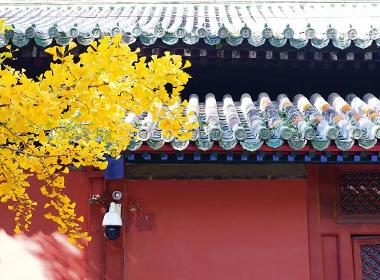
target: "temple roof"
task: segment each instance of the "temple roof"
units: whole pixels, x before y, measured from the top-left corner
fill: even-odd
[[[193,131],[191,141],[181,141],[170,137],[164,138],[150,116],[146,114],[137,117],[133,115],[126,118],[139,129],[138,140],[130,144],[129,151],[138,150],[144,144],[155,150],[160,150],[167,142],[176,150],[181,151],[195,144],[198,150],[205,151],[213,149],[214,143],[225,150],[232,150],[239,146],[244,150],[252,152],[267,147],[281,151],[283,147],[289,147],[293,150],[301,150],[308,146],[312,150],[325,150],[332,146],[337,147],[338,150],[347,151],[358,145],[365,149],[372,149],[380,137],[380,100],[372,94],[367,94],[362,98],[350,93],[345,98],[335,93],[330,94],[327,100],[317,93],[308,98],[298,93],[292,100],[285,94],[279,95],[275,100],[271,100],[265,92],[258,95],[243,94],[240,100],[233,100],[230,95],[225,95],[223,100],[216,101],[214,94],[208,93],[203,101],[196,94],[190,97],[186,113],[195,112],[194,121],[198,120],[200,125],[199,129]]]
[[[267,42],[276,47],[281,47],[288,43],[297,50],[310,44],[319,49],[331,44],[337,48],[344,49],[352,45],[362,48],[367,48],[374,42],[379,45],[380,5],[374,1],[316,1],[230,1],[224,3],[216,1],[141,1],[134,3],[123,1],[109,3],[91,0],[85,2],[75,1],[12,1],[2,0],[0,4],[0,18],[4,18],[10,24],[14,26],[0,42],[3,46],[9,40],[18,47],[24,46],[33,39],[36,44],[45,47],[55,42],[62,45],[68,44],[70,40],[75,39],[81,44],[86,45],[98,38],[107,34],[124,33],[124,40],[128,43],[139,41],[144,45],[152,45],[158,40],[170,45],[180,42],[190,45],[203,42],[209,45],[217,45],[224,42],[235,47],[245,42],[254,47],[260,46]]]

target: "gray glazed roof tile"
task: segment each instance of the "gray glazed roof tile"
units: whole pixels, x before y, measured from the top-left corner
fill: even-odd
[[[255,48],[267,42],[276,47],[280,47],[288,43],[298,49],[303,47],[309,43],[320,50],[331,42],[338,49],[344,49],[352,45],[365,49],[374,42],[379,45],[380,5],[375,2],[320,2],[316,3],[291,1],[287,2],[232,2],[228,4],[213,2],[204,4],[185,1],[181,3],[149,3],[131,4],[119,3],[107,4],[98,2],[83,4],[79,2],[67,1],[60,5],[44,4],[29,4],[25,1],[18,5],[0,5],[0,18],[6,19],[8,23],[14,26],[14,30],[7,33],[0,43],[4,44],[10,41],[20,48],[33,39],[36,44],[44,47],[54,42],[63,45],[76,38],[80,44],[86,45],[105,34],[124,33],[124,38],[127,43],[132,43],[138,40],[145,45],[152,45],[159,39],[170,46],[181,41],[190,45],[202,41],[210,45],[215,45],[225,40],[229,44],[235,46],[246,41]]]
[[[138,127],[137,140],[130,144],[129,150],[138,150],[144,143],[152,148],[158,150],[166,143],[170,143],[174,149],[180,151],[186,149],[190,142],[194,142],[198,149],[204,151],[211,150],[215,142],[225,150],[231,150],[240,144],[245,151],[258,151],[264,144],[273,148],[279,148],[286,143],[294,150],[301,150],[307,145],[311,145],[314,150],[325,150],[333,143],[342,151],[350,150],[355,144],[367,149],[374,147],[380,137],[380,100],[372,94],[366,94],[362,99],[352,93],[344,97],[334,93],[330,94],[327,100],[317,93],[308,98],[300,94],[291,99],[285,94],[279,95],[276,100],[271,100],[265,92],[258,95],[243,94],[239,100],[233,100],[230,95],[225,95],[222,101],[217,101],[213,93],[208,93],[204,102],[200,102],[198,95],[191,95],[187,111],[195,112],[200,126],[192,134],[192,138],[188,141],[181,141],[172,137],[163,138],[161,132],[147,113],[140,116],[129,116],[128,119]]]

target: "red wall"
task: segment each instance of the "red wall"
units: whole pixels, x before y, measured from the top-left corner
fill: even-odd
[[[87,272],[87,250],[80,250],[68,243],[63,236],[56,231],[56,225],[46,220],[42,215],[47,212],[41,210],[47,200],[39,194],[40,181],[32,180],[32,186],[28,191],[32,198],[39,203],[38,209],[33,214],[32,224],[29,232],[23,233],[16,236],[13,235],[13,229],[14,223],[13,218],[4,204],[0,203],[0,279],[4,280],[11,279],[36,279],[41,280],[68,279],[72,280],[81,279],[85,279]],[[66,193],[70,194],[71,198],[77,202],[77,211],[79,215],[89,216],[88,200],[90,188],[90,182],[84,173],[73,171],[66,179]],[[88,230],[88,218],[84,228]]]
[[[126,279],[139,280],[159,280],[216,279],[220,280],[229,279],[246,280],[257,279],[276,280],[280,279],[305,280],[309,279],[309,268],[306,199],[306,184],[303,180],[281,181],[251,181],[247,180],[217,181],[173,181],[129,181],[127,186],[129,198],[140,201],[145,211],[154,213],[156,228],[152,231],[139,231],[134,225],[129,229],[126,237],[125,249]]]
[[[303,280],[347,280],[362,279],[354,276],[361,269],[353,259],[356,237],[380,236],[379,224],[359,223],[342,223],[336,220],[336,176],[340,169],[367,169],[369,166],[307,166],[308,180],[187,180],[113,181],[105,183],[101,173],[74,171],[66,178],[66,191],[77,204],[77,213],[86,217],[84,228],[89,231],[93,239],[84,250],[79,250],[68,243],[63,236],[56,231],[56,225],[42,218],[45,212],[40,207],[35,211],[29,232],[14,236],[13,231],[14,222],[4,204],[0,204],[0,279],[78,280],[83,279],[96,280],[100,279],[113,280],[188,280],[260,279]],[[109,196],[113,190],[123,190],[123,235],[116,241],[105,241],[101,224],[104,213],[102,205],[89,205],[88,200],[92,194],[101,194],[106,188]],[[131,221],[126,199],[138,201],[146,213],[155,214],[155,228],[151,231],[139,231],[136,226],[136,218]],[[34,180],[30,189],[31,196],[42,207],[46,201],[39,193],[40,183]],[[380,170],[378,166],[370,167]]]
[[[42,217],[44,212],[40,208],[35,211],[32,225],[29,232],[14,236],[12,230],[13,222],[4,205],[0,204],[0,279],[30,279],[31,274],[36,279],[71,279],[113,279],[143,280],[230,279],[242,280],[247,279],[276,279],[309,280],[308,238],[306,211],[306,182],[302,180],[283,181],[247,180],[225,181],[181,181],[177,180],[157,181],[127,181],[128,198],[138,201],[146,212],[155,214],[155,227],[153,231],[140,231],[126,219],[129,210],[124,200],[123,215],[125,224],[123,237],[116,241],[105,241],[101,225],[104,211],[100,205],[88,205],[89,196],[104,191],[104,182],[102,177],[92,177],[84,172],[71,172],[66,179],[66,191],[77,203],[78,213],[86,217],[85,229],[92,235],[93,241],[83,250],[79,250],[68,243],[63,236],[56,231],[56,226]],[[39,202],[40,206],[44,206],[45,200],[39,193],[40,182],[33,181],[30,191],[32,198]],[[109,191],[125,188],[123,181],[108,182]]]

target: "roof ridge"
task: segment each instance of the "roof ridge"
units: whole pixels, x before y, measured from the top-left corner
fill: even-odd
[[[103,5],[122,5],[129,4],[127,5],[136,4],[218,4],[222,5],[235,4],[264,4],[268,3],[289,4],[323,4],[321,3],[340,4],[348,3],[351,4],[362,4],[379,3],[379,0],[367,0],[358,2],[354,0],[320,0],[316,1],[308,0],[288,0],[286,1],[274,0],[221,0],[223,1],[217,0],[160,0],[134,0],[130,1],[126,0],[109,1],[89,0],[84,1],[78,0],[63,0],[59,1],[53,0],[42,0],[38,1],[18,0],[17,1],[11,0],[0,0],[0,5],[7,5],[11,4],[17,6],[21,6],[40,5],[42,6],[47,5],[58,6],[71,5],[74,3],[77,5],[92,5],[96,4]]]
[[[180,5],[177,0],[160,0],[132,2],[116,1],[108,2],[93,0],[80,1],[65,0],[58,3],[48,0],[42,5],[33,4],[42,2],[37,0],[12,2],[11,0],[0,0],[0,18],[5,19],[8,24],[14,26],[14,30],[7,32],[4,37],[0,35],[0,47],[10,41],[17,47],[25,47],[32,38],[39,46],[46,47],[56,41],[60,46],[75,38],[80,44],[87,45],[92,41],[108,34],[125,33],[124,40],[130,44],[138,40],[144,45],[152,45],[159,39],[169,46],[181,41],[190,46],[203,41],[208,45],[217,45],[223,41],[232,46],[237,46],[246,41],[254,47],[259,47],[268,41],[273,47],[281,47],[287,44],[297,49],[311,45],[318,49],[324,48],[331,44],[338,49],[345,49],[354,45],[364,50],[375,44],[380,47],[380,5],[367,3],[377,3],[372,0],[357,3],[350,0],[338,1],[323,0],[318,2],[294,1],[280,2],[276,0],[270,1],[239,1],[235,0],[219,2],[215,0],[204,0],[197,2],[193,0],[183,0]],[[178,10],[169,8],[176,6],[187,7],[187,13],[182,9]],[[143,8],[150,5],[149,11]],[[336,5],[321,3],[337,3]],[[177,22],[173,26],[170,22]],[[160,3],[151,5],[147,3]]]

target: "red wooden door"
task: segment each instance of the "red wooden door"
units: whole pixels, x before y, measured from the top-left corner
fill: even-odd
[[[380,236],[358,236],[353,238],[354,259],[355,271],[355,280],[380,280]]]
[[[311,280],[355,280],[380,279],[380,277],[374,278],[363,277],[361,270],[360,247],[367,242],[372,243],[373,239],[367,239],[368,236],[380,236],[380,170],[378,166],[329,166],[313,167],[309,169],[315,180],[310,181],[309,191],[311,192],[309,202],[309,235],[311,262],[315,264],[316,269],[311,268]]]

